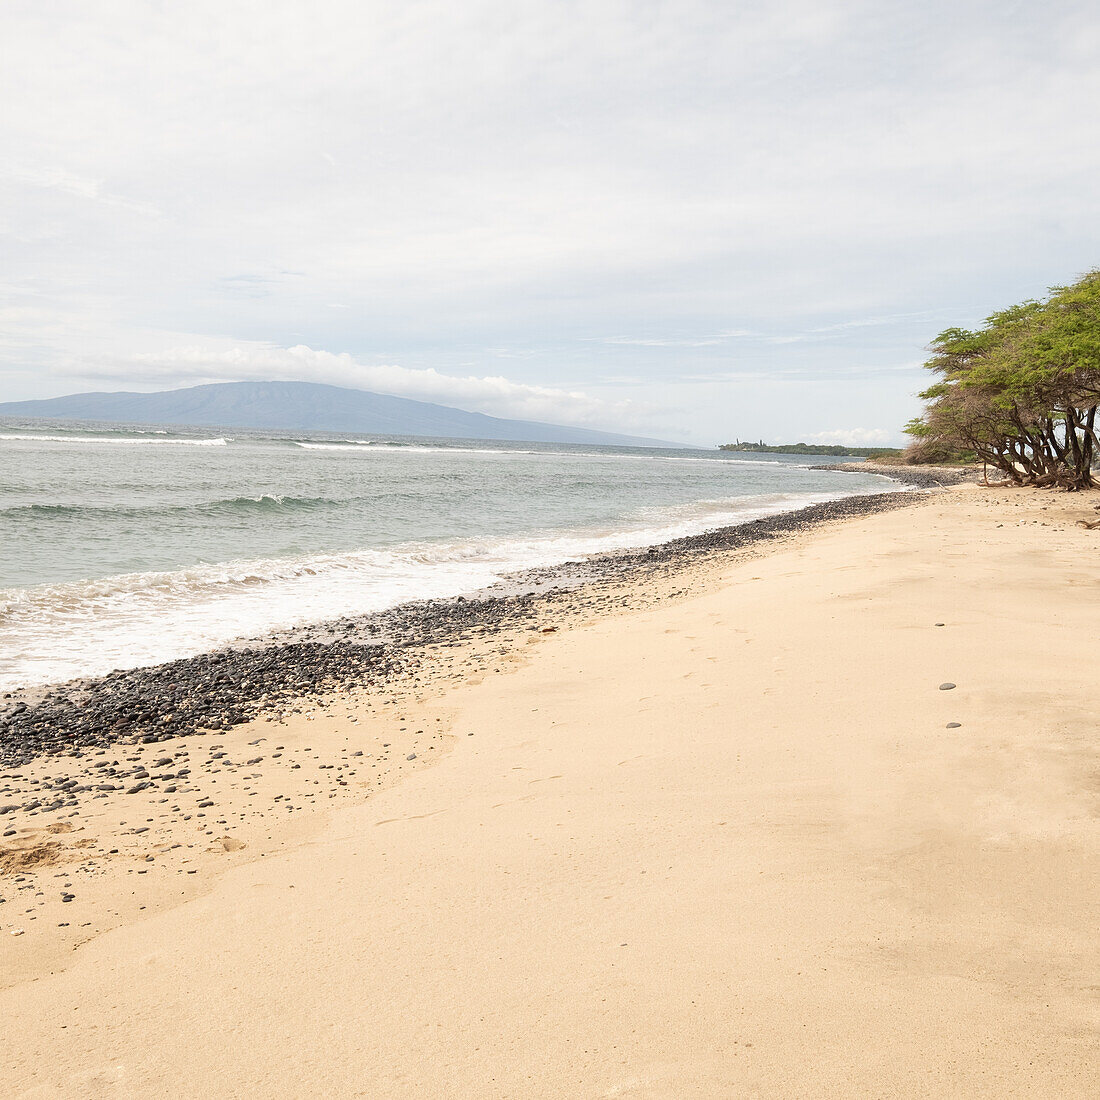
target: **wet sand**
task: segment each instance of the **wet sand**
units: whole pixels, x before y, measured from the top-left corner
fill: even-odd
[[[11,1095],[716,1096],[1094,1096],[1097,1086],[1097,759],[1094,687],[1100,563],[1090,498],[965,487],[934,495],[904,509],[847,519],[773,541],[695,555],[640,583],[625,575],[558,596],[529,620],[454,647],[438,640],[418,653],[415,672],[369,691],[346,692],[209,735],[101,748],[120,771],[187,776],[80,802],[79,813],[22,819],[4,849],[0,894],[0,1042]],[[18,768],[21,783],[104,762],[91,751],[81,758],[41,757]]]

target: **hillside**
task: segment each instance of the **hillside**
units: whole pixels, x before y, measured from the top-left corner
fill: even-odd
[[[219,383],[151,393],[121,392],[94,392],[40,400],[0,403],[0,416],[265,429],[291,429],[538,442],[670,447],[669,442],[575,427],[500,418],[421,401],[317,383],[272,381]]]

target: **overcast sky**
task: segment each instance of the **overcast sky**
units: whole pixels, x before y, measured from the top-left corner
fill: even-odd
[[[713,443],[736,437],[891,443],[914,412],[929,338],[1100,265],[1100,10],[1094,2],[634,2],[189,0],[185,3],[4,0],[0,23],[0,401],[92,389],[162,389],[212,380],[291,378],[350,385],[489,412]]]

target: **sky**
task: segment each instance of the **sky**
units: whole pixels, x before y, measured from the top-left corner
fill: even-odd
[[[928,341],[947,326],[973,326],[991,312],[1100,265],[1100,8],[1094,3],[945,2],[492,0],[308,0],[116,0],[4,0],[0,27],[0,401],[95,390],[154,390],[237,379],[296,379],[346,385],[488,412],[709,445],[736,439],[892,444],[919,407]]]

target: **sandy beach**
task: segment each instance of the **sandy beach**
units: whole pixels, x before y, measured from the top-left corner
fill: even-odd
[[[628,578],[561,599],[552,618],[458,646],[429,646],[415,673],[378,691],[347,692],[211,735],[107,750],[107,756],[44,757],[5,773],[8,792],[66,771],[90,791],[76,816],[0,817],[0,1047],[7,1096],[720,1097],[1093,1097],[1100,1091],[1096,669],[1100,594],[1100,534],[1075,522],[1096,517],[1094,496],[963,486],[923,496],[908,507],[826,524],[763,546],[713,553],[633,585]],[[107,761],[181,776],[178,790],[98,790],[88,777]]]

